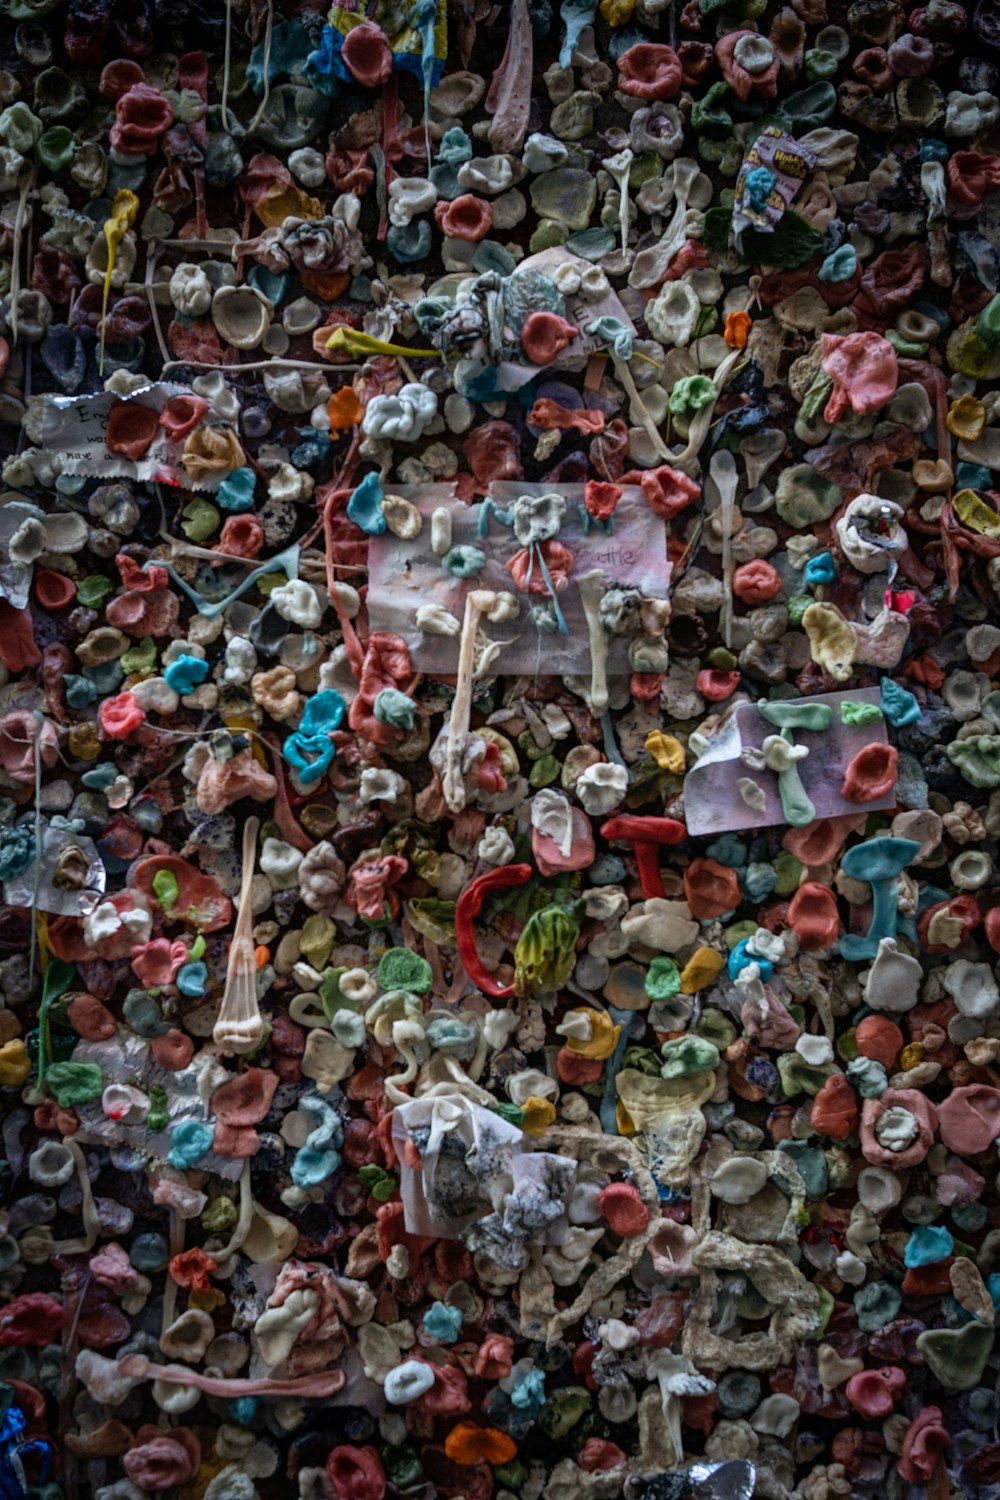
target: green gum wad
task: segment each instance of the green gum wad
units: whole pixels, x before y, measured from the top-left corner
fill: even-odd
[[[490,1107],[508,1123],[518,1128],[523,1120],[523,1111],[514,1104],[503,1101],[497,1101]]]
[[[713,306],[709,306],[702,309],[697,323],[694,338],[699,338],[711,333],[718,323],[718,310]]]
[[[757,929],[758,924],[751,919],[745,919],[725,927],[724,934],[726,943],[731,952],[742,940],[753,936]]]
[[[70,129],[63,125],[54,125],[43,132],[36,145],[36,152],[41,163],[51,171],[58,172],[71,163],[76,153],[76,141]]]
[[[811,81],[823,81],[835,78],[839,68],[839,62],[834,54],[824,49],[813,48],[807,51],[804,58],[806,75]]]
[[[559,246],[565,243],[567,236],[567,228],[556,221],[542,219],[534,231],[529,242],[529,248],[532,253],[536,253],[542,250]]]
[[[804,613],[815,600],[810,595],[793,595],[787,602],[787,606],[790,625],[795,626],[801,625]]]
[[[379,1202],[385,1202],[390,1199],[396,1187],[396,1179],[377,1164],[367,1164],[358,1169],[358,1175],[372,1196]]]
[[[813,1336],[816,1341],[822,1338],[825,1333],[835,1307],[835,1298],[828,1288],[821,1285],[816,1285],[819,1296],[819,1322]]]
[[[833,389],[833,380],[821,370],[816,374],[803,399],[799,409],[799,416],[806,421],[811,420],[819,414],[825,406]]]
[[[698,140],[698,152],[703,161],[715,164],[722,176],[736,177],[742,162],[743,152],[741,144],[735,136],[724,139],[713,139],[707,136],[700,136]]]
[[[384,953],[379,963],[376,976],[380,987],[384,989],[405,989],[418,994],[428,994],[433,986],[433,975],[430,964],[422,956],[404,948],[391,948]]]
[[[52,1049],[50,1015],[52,1007],[70,987],[76,978],[76,966],[57,958],[50,962],[44,975],[42,1001],[38,1016],[38,1078],[40,1084],[46,1077],[46,1069]]]
[[[571,1430],[590,1409],[591,1399],[589,1392],[583,1388],[569,1387],[557,1391],[546,1401],[538,1416],[537,1425],[545,1435],[557,1440],[566,1437]]]
[[[395,728],[408,731],[414,727],[416,706],[411,698],[397,689],[390,687],[382,689],[377,695],[372,709],[376,719]]]
[[[704,657],[704,666],[725,671],[733,671],[739,663],[736,655],[724,647],[713,647]]]
[[[535,760],[529,773],[528,781],[531,787],[538,789],[549,785],[559,777],[561,770],[561,765],[554,755],[550,753],[544,753]]]
[[[754,229],[745,230],[742,237],[742,257],[745,262],[770,264],[778,269],[794,269],[817,254],[822,246],[823,235],[793,211],[787,210],[771,233],[766,234]],[[724,209],[712,207],[706,211],[704,217],[703,240],[707,248],[714,253],[723,253],[728,250],[732,215]]]
[[[336,932],[333,922],[327,917],[315,914],[307,918],[303,926],[300,938],[300,954],[317,971],[323,970],[331,953]]]
[[[919,1335],[915,1342],[931,1372],[943,1387],[949,1390],[972,1390],[979,1384],[993,1348],[994,1328],[973,1320],[958,1329],[940,1328],[930,1329]]]
[[[151,673],[156,666],[157,651],[154,641],[150,638],[144,638],[139,644],[127,650],[120,659],[123,671],[128,675],[145,675]]]
[[[317,991],[323,1011],[329,1021],[338,1011],[346,1008],[356,1012],[357,1006],[346,999],[340,992],[340,980],[347,971],[345,967],[329,968],[323,972]]]
[[[624,1069],[637,1071],[648,1077],[659,1077],[661,1064],[655,1052],[648,1048],[630,1047],[626,1051],[622,1065]]]
[[[924,358],[929,348],[929,343],[923,342],[906,340],[893,329],[887,329],[885,337],[895,350],[898,356],[904,358]]]
[[[816,603],[812,594],[793,594],[789,601],[789,625],[802,625],[802,616],[810,605]]]
[[[782,109],[791,119],[795,128],[799,130],[819,128],[829,119],[837,104],[837,94],[833,85],[826,81],[819,81],[785,98],[782,103]]]
[[[168,1103],[166,1091],[160,1085],[152,1085],[149,1090],[150,1108],[147,1118],[147,1127],[151,1132],[156,1133],[162,1132],[169,1122]]]
[[[437,943],[445,942],[454,939],[454,926],[455,902],[433,897],[412,898],[407,904],[407,911],[412,924],[417,932]]]
[[[80,604],[89,609],[99,609],[112,592],[112,583],[107,577],[97,574],[92,574],[79,581],[77,585],[77,599]]]
[[[529,1470],[527,1466],[522,1460],[515,1458],[509,1462],[494,1469],[494,1476],[497,1484],[516,1492],[524,1485],[529,1476]]]
[[[852,1028],[838,1036],[835,1048],[838,1057],[845,1063],[851,1063],[859,1056],[856,1037],[856,1028]]]
[[[173,873],[168,870],[160,870],[153,876],[152,885],[154,894],[159,904],[168,916],[179,896],[179,884]]]
[[[257,587],[262,594],[268,597],[273,590],[286,584],[288,580],[283,572],[264,574],[257,580]]]
[[[791,1098],[801,1093],[813,1096],[817,1094],[829,1075],[830,1067],[822,1068],[811,1067],[795,1052],[784,1055],[778,1059],[777,1065],[785,1098]]]
[[[189,541],[197,545],[210,539],[218,530],[221,519],[221,514],[217,507],[203,499],[196,499],[183,506],[181,528]]]
[[[673,959],[668,957],[656,957],[651,963],[645,977],[645,992],[651,1001],[667,1000],[680,991],[680,973],[677,965]]]
[[[978,788],[987,789],[1000,786],[1000,736],[979,735],[962,740],[954,740],[945,747],[947,756],[970,784]]]
[[[712,1042],[693,1033],[683,1036],[663,1043],[660,1050],[664,1060],[660,1069],[661,1076],[666,1079],[684,1078],[697,1073],[714,1071],[719,1065],[720,1053]]]
[[[200,1217],[201,1224],[210,1233],[218,1233],[230,1229],[236,1222],[238,1215],[234,1202],[222,1194],[211,1202]]]
[[[724,136],[731,132],[733,125],[732,117],[725,105],[730,97],[729,87],[725,82],[719,81],[711,86],[701,99],[695,101],[692,107],[690,125],[695,131],[709,135]]]
[[[629,175],[629,186],[631,191],[635,191],[647,181],[659,176],[663,169],[663,160],[655,151],[647,151],[637,154],[633,159]]]
[[[721,1053],[736,1040],[737,1032],[736,1027],[722,1012],[712,1008],[705,1008],[692,1032]]]
[[[843,724],[849,726],[865,726],[877,723],[883,718],[882,711],[879,705],[856,700],[842,700],[840,707],[840,716]]]
[[[994,296],[984,309],[979,313],[975,323],[975,334],[983,349],[990,354],[1000,352],[1000,294]]]
[[[103,1072],[98,1064],[64,1061],[50,1065],[46,1075],[46,1083],[55,1097],[60,1108],[70,1108],[90,1102],[100,1097],[103,1087]]]
[[[677,380],[670,394],[669,401],[669,409],[676,416],[691,416],[715,400],[718,394],[717,389],[711,379],[704,375],[688,375]]]
[[[561,987],[575,963],[575,945],[580,931],[580,921],[576,912],[557,906],[549,906],[531,915],[523,928],[515,949],[515,993],[522,994],[544,989],[555,989]]]
[[[424,1473],[420,1459],[411,1449],[386,1449],[384,1457],[387,1476],[396,1488],[402,1490],[415,1485],[422,1479]]]
[[[947,343],[947,361],[957,373],[979,380],[990,378],[995,353],[988,348],[978,333],[978,325],[966,324],[954,330]]]

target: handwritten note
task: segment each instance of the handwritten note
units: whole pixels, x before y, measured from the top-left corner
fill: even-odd
[[[51,453],[59,453],[59,469],[63,474],[102,479],[119,478],[159,482],[195,490],[214,490],[225,476],[218,474],[207,476],[203,481],[193,482],[178,462],[182,445],[170,441],[161,433],[140,458],[134,460],[109,449],[106,442],[108,417],[112,407],[124,401],[132,401],[160,412],[173,396],[190,394],[185,386],[156,381],[126,396],[105,392],[92,396],[72,397],[48,396],[45,401],[42,431],[44,447]]]

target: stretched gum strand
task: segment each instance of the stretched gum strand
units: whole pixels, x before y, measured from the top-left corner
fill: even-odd
[[[118,1370],[124,1377],[140,1382],[151,1380],[194,1387],[206,1394],[232,1399],[254,1395],[275,1397],[298,1396],[317,1399],[336,1394],[346,1384],[346,1376],[342,1370],[333,1370],[287,1379],[265,1379],[259,1380],[208,1376],[181,1365],[157,1365],[143,1355],[131,1354],[118,1361]]]

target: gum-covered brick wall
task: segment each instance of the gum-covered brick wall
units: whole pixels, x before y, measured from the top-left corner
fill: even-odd
[[[0,1500],[995,1500],[1000,1494],[995,1310],[1000,1306],[1000,878],[1000,12],[993,0],[561,0],[38,0],[0,4]]]

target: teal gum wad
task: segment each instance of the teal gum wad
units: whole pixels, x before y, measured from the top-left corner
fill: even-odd
[[[284,741],[283,750],[285,757],[298,774],[301,781],[307,785],[316,781],[327,771],[337,751],[331,736],[340,726],[344,713],[344,703],[339,693],[329,688],[316,694],[307,703],[298,729]]]

